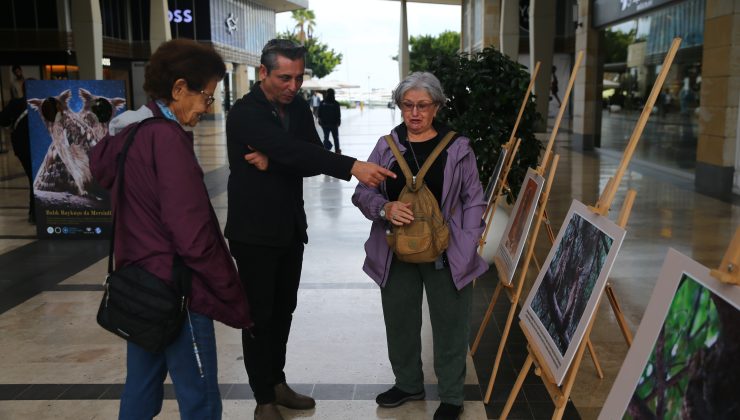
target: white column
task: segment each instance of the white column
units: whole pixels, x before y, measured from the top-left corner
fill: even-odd
[[[234,76],[234,85],[232,88],[234,95],[235,100],[239,99],[248,92],[249,88],[249,77],[247,69],[248,67],[245,63],[235,63],[233,72]]]
[[[534,69],[536,61],[540,61],[540,70],[534,88],[534,93],[536,97],[536,108],[546,122],[548,111],[548,107],[551,79],[552,62],[554,51],[555,25],[555,2],[551,0],[530,0],[529,15],[530,41],[530,69]],[[546,124],[542,124],[541,131],[546,131]]]
[[[399,81],[403,81],[409,73],[409,63],[410,59],[409,56],[408,33],[407,8],[407,4],[406,0],[400,0],[401,7],[400,26],[399,49],[398,59],[399,65]]]
[[[74,40],[75,50],[80,79],[85,80],[100,80],[103,78],[102,57],[102,22],[100,8],[98,0],[72,0],[72,8],[71,24],[74,36]]]
[[[500,41],[500,51],[511,58],[511,60],[517,62],[519,53],[519,34],[520,30],[519,23],[519,0],[502,0],[501,8]]]
[[[161,44],[172,39],[168,15],[168,4],[167,0],[151,0],[150,5],[150,44],[151,52],[154,53],[159,46]]]

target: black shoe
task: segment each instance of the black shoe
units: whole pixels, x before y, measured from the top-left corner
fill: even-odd
[[[379,406],[389,408],[397,407],[408,401],[415,400],[422,400],[425,398],[425,394],[424,390],[418,393],[407,393],[394,386],[386,392],[379,394],[376,398],[376,402]]]
[[[315,400],[308,396],[297,393],[287,385],[284,381],[283,383],[279,384],[274,387],[276,399],[275,403],[287,408],[299,410],[307,410],[315,407]]]
[[[460,406],[441,402],[434,415],[433,420],[457,420],[464,410],[464,406],[460,404]]]

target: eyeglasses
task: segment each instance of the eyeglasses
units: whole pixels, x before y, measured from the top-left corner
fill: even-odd
[[[203,90],[202,89],[199,93],[204,96],[206,97],[206,105],[209,106],[215,101],[215,97],[211,94],[210,94]]]
[[[401,102],[400,107],[404,112],[413,112],[415,107],[419,112],[425,112],[432,109],[436,104],[433,102],[423,102],[415,103],[409,102],[403,101],[405,102]]]

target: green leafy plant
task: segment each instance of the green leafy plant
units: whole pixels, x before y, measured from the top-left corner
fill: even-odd
[[[530,80],[530,75],[523,66],[491,47],[474,54],[440,55],[430,62],[428,70],[438,77],[448,98],[447,104],[438,112],[438,119],[445,122],[455,130],[469,137],[476,155],[480,177],[485,187],[495,166],[501,147],[509,139]],[[508,183],[513,195],[517,195],[528,167],[536,167],[542,144],[534,137],[534,126],[542,118],[535,108],[534,97],[530,96],[516,134],[522,141],[508,177]]]

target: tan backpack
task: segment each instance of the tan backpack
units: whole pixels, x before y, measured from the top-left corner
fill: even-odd
[[[393,226],[392,231],[386,235],[387,242],[399,260],[411,263],[419,263],[434,262],[447,249],[449,241],[449,231],[438,203],[434,195],[424,182],[424,176],[436,159],[455,135],[455,131],[450,131],[440,142],[425,161],[416,176],[412,174],[408,164],[390,135],[384,136],[406,179],[406,184],[399,195],[398,201],[412,204],[414,219],[411,224],[400,226]]]

